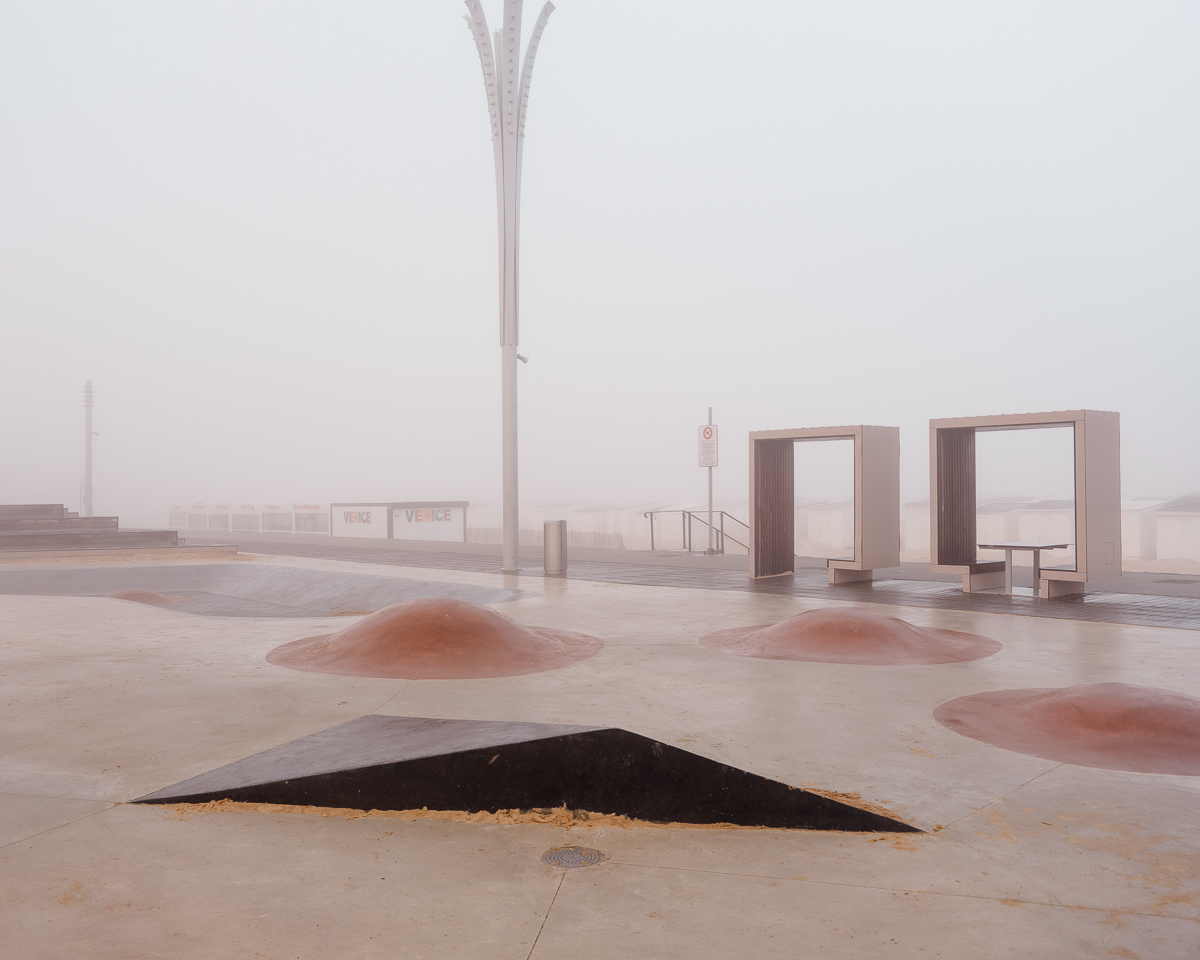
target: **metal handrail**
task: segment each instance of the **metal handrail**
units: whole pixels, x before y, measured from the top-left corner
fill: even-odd
[[[644,513],[644,517],[650,520],[650,529],[651,551],[655,550],[654,517],[675,514],[681,515],[683,549],[690,553],[694,552],[692,546],[692,521],[695,520],[708,528],[707,511],[702,513],[688,510],[669,510],[665,511],[649,511]],[[748,542],[749,525],[728,513],[722,510],[714,512],[714,519],[719,521],[719,527],[714,522],[713,529],[715,545],[714,554],[724,554],[726,540],[749,551],[748,545],[724,530],[726,518],[746,530],[745,538]]]

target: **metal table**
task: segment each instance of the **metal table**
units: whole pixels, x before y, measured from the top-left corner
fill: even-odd
[[[1067,548],[1070,544],[1060,543],[1013,542],[1002,542],[998,543],[978,543],[978,549],[988,549],[1005,550],[1005,589],[1007,593],[1012,594],[1012,554],[1014,550],[1027,550],[1033,553],[1033,579],[1035,597],[1038,593],[1041,567],[1040,562],[1040,554],[1042,550],[1061,549]]]

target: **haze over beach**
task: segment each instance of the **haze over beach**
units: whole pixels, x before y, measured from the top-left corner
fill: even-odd
[[[584,504],[700,501],[707,491],[694,444],[709,405],[722,432],[717,499],[746,500],[748,430],[873,422],[901,426],[902,499],[928,495],[928,418],[1086,408],[1120,411],[1124,497],[1169,497],[1199,490],[1200,224],[1200,9],[1194,4],[763,3],[742,9],[705,1],[562,0],[547,29],[530,95],[522,193],[520,435],[522,501]],[[167,503],[178,499],[499,500],[500,452],[495,175],[478,58],[458,3],[8,4],[0,14],[0,196],[0,290],[5,368],[0,384],[0,503],[80,503],[83,381],[95,382],[95,510],[133,526],[163,526]],[[992,494],[1066,495],[1054,439],[1029,437],[980,461]]]
[[[244,958],[490,960],[1023,958],[1200,959],[1200,388],[1200,3],[817,0],[199,0],[20,0],[0,6],[0,892],[4,959]]]

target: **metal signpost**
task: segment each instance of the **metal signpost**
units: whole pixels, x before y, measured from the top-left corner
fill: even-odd
[[[523,0],[503,0],[502,28],[490,34],[479,0],[464,0],[470,14],[465,17],[476,42],[481,61],[490,116],[497,184],[500,268],[500,340],[502,349],[503,511],[503,572],[519,572],[519,542],[517,436],[518,257],[520,185],[524,131],[531,74],[540,38],[554,5],[547,1],[537,19],[521,65],[520,46]]]
[[[712,407],[708,409],[708,423],[698,428],[699,452],[699,466],[708,468],[708,547],[706,554],[712,556],[715,552],[714,546],[713,515],[713,468],[718,465],[718,428],[712,422]]]

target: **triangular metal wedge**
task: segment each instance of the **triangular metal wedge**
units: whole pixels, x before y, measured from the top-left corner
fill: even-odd
[[[219,800],[381,810],[431,809],[469,812],[562,807],[651,821],[870,832],[920,832],[909,824],[739,769],[619,728],[497,721],[453,720],[369,715],[322,731],[149,794],[134,802],[160,804]]]

